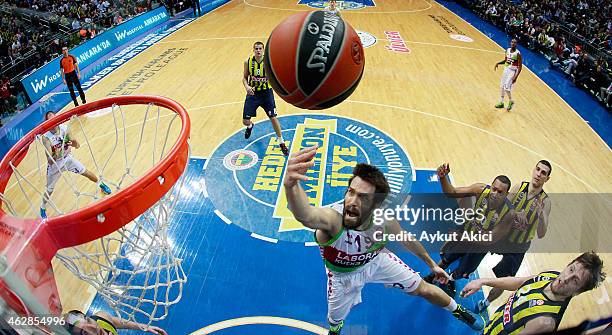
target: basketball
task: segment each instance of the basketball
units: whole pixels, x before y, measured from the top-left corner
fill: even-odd
[[[273,30],[267,42],[264,59],[264,64],[267,77],[275,92],[285,101],[297,107],[307,109],[326,109],[338,104],[350,96],[357,87],[363,74],[365,62],[363,47],[356,31],[339,16],[321,11],[299,13],[290,16]]]

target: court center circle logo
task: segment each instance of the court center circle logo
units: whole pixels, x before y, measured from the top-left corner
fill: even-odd
[[[239,170],[244,170],[249,168],[255,165],[258,161],[258,157],[256,153],[252,151],[239,149],[231,152],[224,157],[223,161],[224,165],[227,169],[232,171]]]
[[[358,31],[356,31],[359,37],[364,48],[368,48],[376,44],[377,40],[376,37],[371,34],[367,32],[356,30]]]
[[[337,6],[342,10],[358,10],[366,7],[367,6],[363,4],[358,2],[350,1],[337,1]],[[308,3],[308,6],[313,8],[322,9],[326,8],[328,4],[328,1],[313,1]]]
[[[282,183],[287,159],[281,152],[277,138],[269,120],[265,119],[256,124],[249,140],[244,139],[243,130],[236,132],[219,145],[207,161],[205,167],[206,191],[218,214],[228,223],[235,224],[265,240],[275,242],[279,240],[304,243],[313,241],[313,232],[294,219],[287,207],[287,202]],[[414,173],[408,154],[393,138],[371,125],[352,119],[326,114],[303,114],[277,117],[282,126],[284,140],[292,153],[317,144],[319,148],[314,160],[315,164],[307,173],[310,179],[302,184],[311,204],[315,206],[330,206],[342,203],[353,169],[357,163],[368,163],[379,167],[386,176],[393,193],[409,193],[412,184]]]

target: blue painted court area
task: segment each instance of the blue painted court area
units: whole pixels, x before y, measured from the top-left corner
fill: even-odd
[[[277,317],[301,321],[326,328],[326,276],[324,266],[317,247],[304,245],[312,240],[312,233],[295,229],[287,239],[281,232],[276,218],[262,212],[248,192],[238,195],[232,193],[239,179],[245,191],[252,190],[259,175],[282,176],[282,172],[267,167],[262,170],[263,162],[272,163],[276,153],[266,145],[272,132],[271,124],[267,121],[256,124],[251,140],[239,140],[242,130],[225,142],[237,144],[230,149],[243,148],[242,157],[220,145],[208,163],[204,159],[192,158],[186,172],[185,191],[189,196],[182,199],[171,223],[170,234],[176,252],[183,260],[188,279],[181,301],[170,309],[168,318],[158,323],[172,334],[189,334],[215,323],[247,317],[258,317],[259,325],[238,325],[210,333],[215,335],[314,334],[307,330],[278,325],[268,325],[262,317]],[[343,335],[388,334],[475,334],[468,327],[456,320],[449,312],[429,304],[423,299],[405,295],[398,290],[386,289],[381,285],[371,284],[363,289],[363,303],[355,307],[346,321]],[[367,148],[365,137],[386,136],[371,126],[354,121],[349,124],[336,123],[337,128],[329,127],[327,141],[330,162],[340,157],[334,154],[351,152],[353,147],[362,147],[368,156],[359,159],[375,161],[377,153],[375,147]],[[281,117],[285,140],[296,146],[314,133],[313,125],[332,124],[332,117],[313,116]],[[409,187],[412,192],[441,192],[433,170],[411,170],[404,166],[410,177]],[[411,267],[425,276],[429,272],[424,263],[397,244],[388,247],[395,252]],[[225,195],[225,202],[240,214],[223,208],[227,216],[222,219],[214,212],[218,207],[215,191]],[[240,172],[251,171],[252,177],[227,177],[219,170],[249,166]],[[269,237],[253,234],[255,224],[273,229],[278,239],[274,241]],[[470,307],[483,295],[478,294],[468,299],[457,298],[458,302]],[[101,298],[97,296],[90,310],[105,308]],[[248,160],[249,150],[259,157],[253,166]],[[277,204],[281,201],[272,196],[268,197],[260,196]],[[334,171],[330,168],[325,171],[324,176],[331,176]],[[350,127],[358,124],[364,126],[359,131]],[[348,128],[357,133],[342,133]],[[389,144],[394,144],[391,138],[385,138]],[[438,260],[438,255],[432,251],[433,258]],[[231,158],[223,165],[225,157]],[[241,220],[249,221],[246,226]],[[273,192],[278,194],[280,187]]]
[[[519,46],[523,59],[524,64],[530,68],[533,72],[547,84],[581,116],[599,135],[605,141],[609,147],[612,147],[612,113],[609,112],[590,95],[583,90],[578,88],[559,71],[550,66],[548,60],[538,53],[533,52],[523,46]],[[440,0],[438,2],[459,16],[500,45],[505,48],[509,46],[511,40],[505,32],[487,22],[484,21],[472,12],[452,1]],[[555,110],[550,110],[551,117],[555,117]]]

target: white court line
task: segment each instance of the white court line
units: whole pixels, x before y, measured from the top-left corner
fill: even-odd
[[[251,237],[252,237],[265,241],[273,243],[277,243],[278,241],[278,239],[275,239],[260,235],[255,233],[251,233]]]
[[[581,115],[564,99],[542,79],[528,67],[524,66],[531,73],[539,80],[551,91],[571,109],[580,119],[584,121]],[[484,33],[475,27],[469,22],[464,19],[463,18],[444,6],[440,4],[437,5],[442,8],[458,18],[470,26],[479,33],[503,50],[506,49],[500,45],[495,41]],[[600,139],[608,149],[608,150],[612,151],[612,149],[594,129],[588,124],[588,128],[597,135],[595,136]]]
[[[445,44],[415,41],[404,40],[405,42],[406,43],[419,44],[435,46],[447,47],[460,49],[477,51],[493,53],[498,54],[503,54],[503,52],[499,51],[484,49],[454,45]]]
[[[237,36],[233,37],[216,37],[206,38],[188,39],[180,40],[162,41],[155,43],[158,44],[166,44],[171,43],[186,42],[207,41],[225,40],[238,39],[248,39],[252,40],[257,39],[265,39],[269,37],[267,36],[248,37],[246,36]]]
[[[343,10],[342,13],[367,14],[392,14],[413,13],[420,12],[428,10],[433,7],[430,1],[422,0],[429,5],[427,8],[418,9],[414,10],[388,11],[365,11],[361,12],[358,10]],[[309,11],[316,10],[316,8],[309,7],[309,9],[293,9],[273,7],[269,7],[251,4],[247,0],[243,0],[243,3],[249,6],[262,9],[276,10],[298,12],[305,12]]]
[[[220,211],[216,209],[215,208],[214,213],[227,224],[231,224],[231,220],[229,219],[220,212]]]
[[[209,197],[206,186],[205,179],[202,179],[201,182],[202,191],[205,198],[208,198]]]
[[[237,39],[247,39],[251,40],[256,39],[266,39],[269,37],[267,36],[249,37],[239,36],[234,37],[214,37],[208,38],[188,39],[167,41],[163,41],[156,43],[159,44],[180,43],[185,42],[196,42],[215,41],[219,41]],[[469,50],[485,52],[499,54],[503,54],[502,51],[484,49],[455,45],[436,43],[425,42],[419,41],[415,41],[405,40],[405,43],[419,44],[426,45],[437,46]],[[386,39],[384,38],[372,35],[379,41],[383,41]]]

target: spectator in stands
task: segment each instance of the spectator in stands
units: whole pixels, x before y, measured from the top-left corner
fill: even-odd
[[[175,0],[165,0],[165,5],[167,9],[167,10],[171,17],[173,17],[175,14]]]
[[[201,11],[200,0],[188,0],[191,2],[191,6],[193,9],[193,15],[196,17],[198,17],[202,15]]]
[[[0,114],[5,115],[11,114],[15,111],[16,97],[12,93],[12,88],[9,77],[4,76],[0,83],[0,100],[1,98]]]
[[[579,84],[585,81],[589,78],[589,74],[591,71],[592,66],[591,61],[588,54],[585,52],[582,56],[578,61],[573,74],[570,74],[572,81],[578,85]]]
[[[573,48],[571,53],[566,63],[564,64],[565,68],[564,72],[568,75],[572,75],[574,70],[578,63],[578,61],[582,56],[581,47],[578,45]]]
[[[609,84],[609,79],[604,70],[602,65],[600,64],[596,66],[594,73],[593,71],[590,76],[589,80],[585,82],[586,86],[591,92],[593,94],[600,93],[601,89],[605,89]]]
[[[567,54],[564,37],[557,37],[555,40],[555,44],[553,45],[554,55],[555,57],[551,58],[551,64],[553,64],[561,62],[566,59],[566,57],[570,54]]]
[[[75,18],[72,22],[72,28],[73,30],[77,30],[81,28],[81,25],[79,21]]]
[[[611,81],[607,88],[603,87],[601,89],[597,96],[600,101],[604,103],[608,108],[612,107],[612,83]]]
[[[494,21],[498,15],[496,6],[495,5],[493,2],[490,2],[485,14],[490,20]]]

